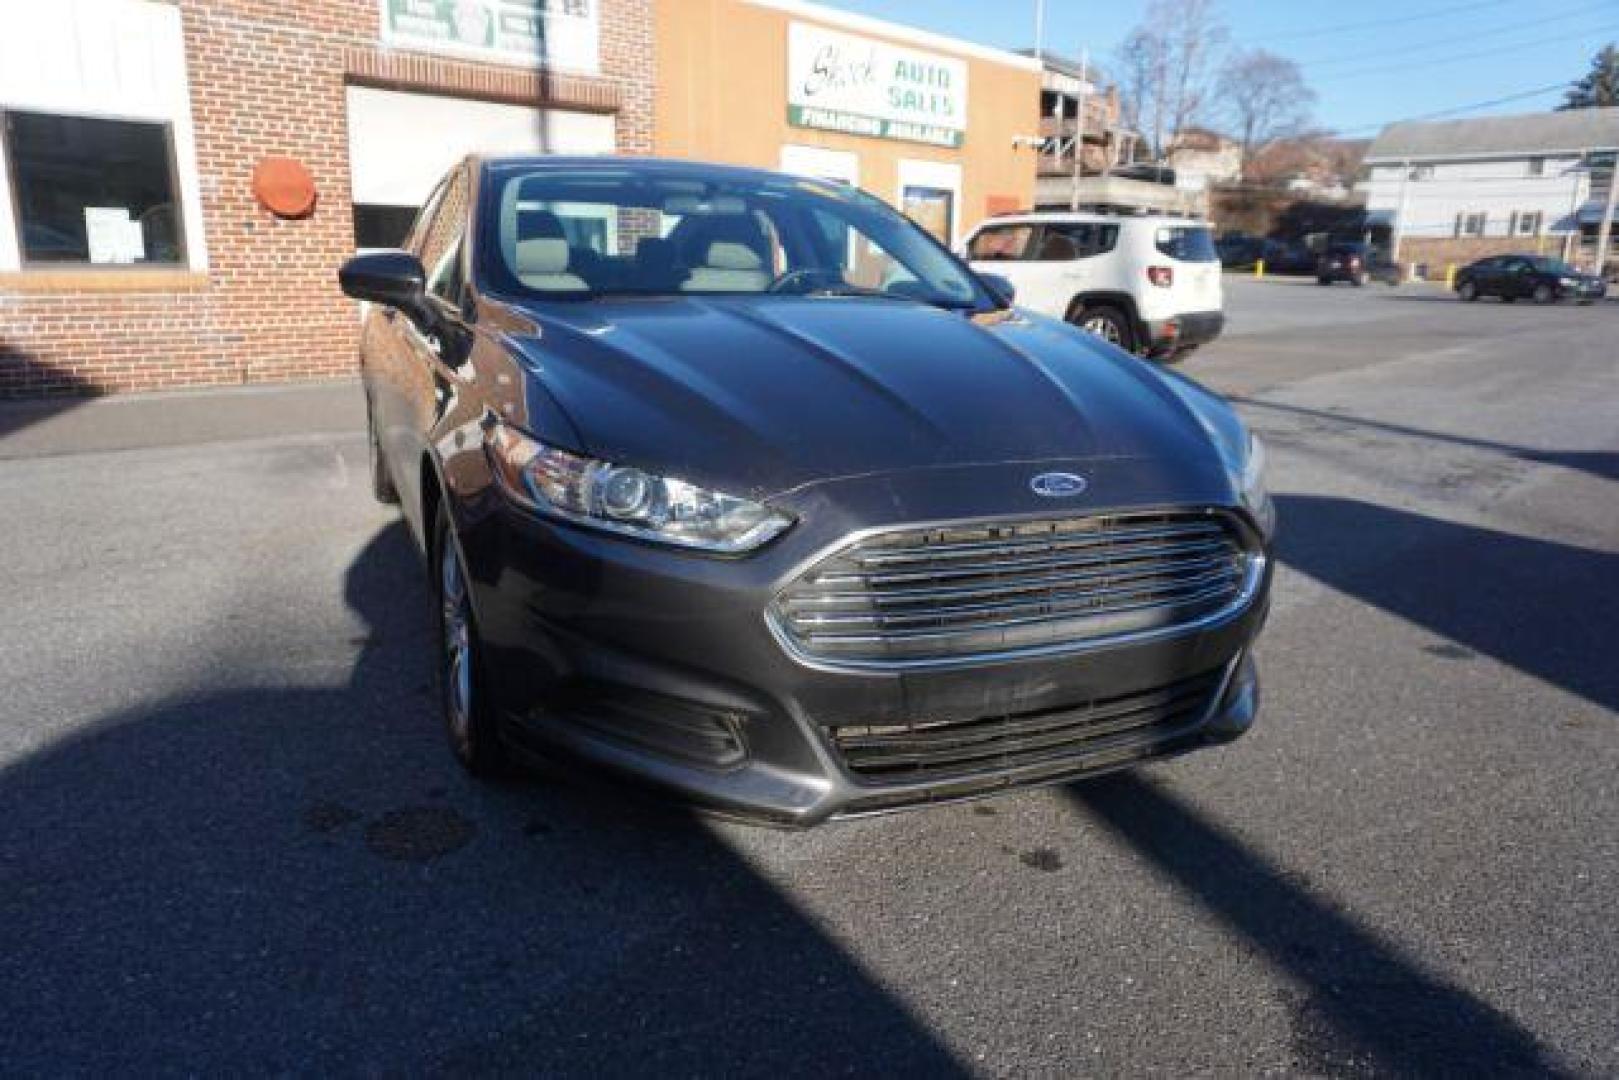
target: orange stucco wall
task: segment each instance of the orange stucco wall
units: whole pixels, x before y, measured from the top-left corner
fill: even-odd
[[[955,163],[962,167],[961,199],[955,223],[957,237],[990,213],[1033,206],[1037,151],[1014,145],[1015,138],[1039,131],[1040,72],[917,42],[735,0],[661,0],[656,5],[656,79],[654,141],[657,154],[780,169],[783,146],[791,144],[851,152],[859,155],[859,186],[892,203],[899,203],[900,160]],[[891,41],[906,48],[955,57],[968,65],[967,129],[962,146],[955,149],[795,127],[787,119],[788,26],[793,20],[823,26],[843,33]]]

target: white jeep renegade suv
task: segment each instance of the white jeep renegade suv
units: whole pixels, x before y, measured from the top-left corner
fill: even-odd
[[[1034,213],[996,217],[983,223],[967,237],[964,254],[976,271],[1002,276],[1016,288],[1016,303],[1031,310],[1067,320],[1134,353],[1172,361],[1218,336],[1224,325],[1221,266],[1208,223],[1191,219],[1159,216],[1118,216],[1089,213]]]

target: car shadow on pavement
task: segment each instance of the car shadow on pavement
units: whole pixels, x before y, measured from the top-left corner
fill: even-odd
[[[429,685],[431,638],[423,575],[400,524],[377,535],[346,573],[346,601],[366,625],[348,684],[277,687],[198,665],[202,685],[235,685],[105,717],[76,736],[40,747],[0,774],[0,1004],[0,1061],[23,1073],[424,1072],[775,1074],[784,1071],[961,1074],[965,1070],[924,1025],[703,821],[684,810],[586,786],[479,785],[461,776],[443,745]]]
[[[1302,988],[1292,1007],[1293,1047],[1300,1070],[1313,1075],[1468,1076],[1499,1075],[1561,1075],[1563,1070],[1526,1029],[1479,998],[1423,968],[1372,930],[1364,927],[1161,786],[1137,774],[1123,774],[1066,788],[1071,800],[1250,945],[1279,972]],[[1233,999],[1231,1008],[1240,1011],[1245,1004]]]
[[[83,403],[97,393],[97,388],[67,369],[42,363],[30,353],[0,336],[0,455],[4,450],[3,442],[10,433],[40,422]]]
[[[1347,428],[1363,428],[1403,437],[1409,437],[1504,454],[1531,463],[1553,465],[1587,473],[1601,479],[1619,481],[1619,452],[1597,451],[1554,451],[1538,450],[1465,436],[1444,433],[1329,411],[1235,395],[1230,395],[1228,400],[1243,407],[1301,417]]]
[[[1619,639],[1619,607],[1611,602],[1615,582],[1619,582],[1619,555],[1439,519],[1407,511],[1343,498],[1309,495],[1278,495],[1276,501],[1281,526],[1277,552],[1282,563],[1334,589],[1426,629],[1465,651],[1484,655],[1609,709],[1619,709],[1619,664],[1613,663],[1613,642]]]

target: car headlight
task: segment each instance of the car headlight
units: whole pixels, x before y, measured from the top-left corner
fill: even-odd
[[[1573,288],[1579,285],[1578,279],[1569,278],[1562,278],[1559,283],[1566,288]]]
[[[1269,537],[1274,534],[1276,523],[1276,512],[1268,490],[1266,474],[1268,465],[1268,456],[1263,442],[1255,435],[1249,432],[1247,448],[1239,478],[1239,486],[1242,500],[1254,517],[1265,536]]]
[[[758,548],[793,524],[793,518],[757,503],[637,469],[580,456],[543,444],[501,424],[491,430],[488,446],[498,476],[507,494],[527,508],[594,528],[664,544],[718,553],[737,554]]]

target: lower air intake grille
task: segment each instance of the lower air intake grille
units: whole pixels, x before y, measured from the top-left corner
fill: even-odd
[[[871,782],[897,784],[938,781],[1069,762],[1081,767],[1088,752],[1148,745],[1183,732],[1205,718],[1222,683],[1221,670],[1153,690],[1091,701],[1063,708],[958,721],[870,725],[845,725],[828,729],[832,743],[851,774]]]
[[[771,620],[794,651],[808,659],[880,666],[914,664],[983,654],[1016,652],[1174,628],[1201,620],[1241,602],[1252,563],[1228,520],[1215,512],[1190,511],[976,524],[881,533],[856,542],[814,566],[774,598]]]

